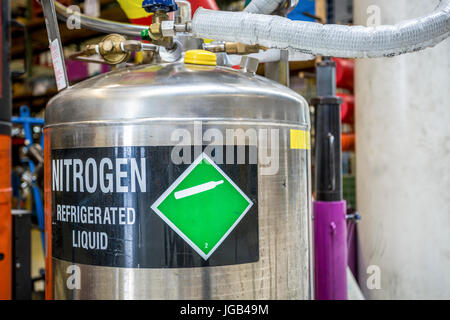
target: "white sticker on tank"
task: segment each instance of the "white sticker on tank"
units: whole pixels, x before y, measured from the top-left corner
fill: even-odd
[[[62,90],[67,87],[67,83],[66,81],[63,63],[63,60],[60,54],[60,49],[58,39],[56,39],[50,43],[50,49],[52,58],[52,62],[56,80],[57,86],[58,91]]]

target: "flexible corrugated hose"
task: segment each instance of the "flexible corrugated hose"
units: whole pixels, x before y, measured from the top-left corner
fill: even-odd
[[[200,8],[196,11],[192,23],[192,34],[197,37],[226,41],[241,42],[247,44],[257,44],[271,48],[292,50],[306,54],[352,58],[364,58],[389,57],[421,50],[436,45],[450,36],[450,0],[442,0],[438,8],[432,14],[416,19],[408,20],[397,24],[373,27],[334,25],[324,25],[317,23],[291,20],[283,17],[250,13],[249,11],[263,11],[267,12],[279,6],[281,0],[253,0],[244,12],[229,12],[208,10]],[[147,27],[119,23],[86,16],[81,13],[81,25],[86,28],[104,32],[113,32],[137,37]],[[66,7],[54,1],[57,13],[64,18],[68,16]]]
[[[229,12],[198,9],[195,14],[192,23],[193,36],[225,41],[236,41],[248,44],[257,44],[272,48],[296,50],[308,54],[352,58],[363,58],[390,57],[431,47],[446,39],[450,34],[450,0],[442,0],[440,5],[432,14],[416,19],[409,20],[393,25],[388,25],[373,27],[334,25],[323,25],[318,23],[299,21],[293,21],[287,18],[242,12]]]

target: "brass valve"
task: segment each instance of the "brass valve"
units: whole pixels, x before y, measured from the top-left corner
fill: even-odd
[[[116,34],[112,34],[105,37],[98,45],[98,50],[100,54],[107,63],[112,64],[119,64],[127,61],[130,57],[130,52],[127,52],[121,47],[121,43],[125,42],[126,38],[121,35]]]
[[[83,51],[74,54],[69,58],[88,62],[103,63],[114,65],[120,64],[128,61],[132,51],[144,51],[149,53],[152,59],[159,49],[156,45],[144,43],[134,40],[128,40],[120,34],[110,34],[105,37],[97,44],[93,44],[87,45]],[[101,55],[103,60],[84,58],[97,54]]]
[[[261,50],[267,50],[267,48],[262,46],[256,45],[249,45],[241,43],[235,42],[217,43],[205,44],[202,49],[212,52],[225,52],[229,54],[246,55],[246,54],[257,53]]]
[[[152,23],[148,29],[141,32],[141,36],[142,40],[151,41],[153,44],[165,47],[167,49],[172,49],[174,41],[172,40],[177,32],[182,33],[191,32],[192,26],[190,21],[184,21],[186,18],[180,19],[177,24],[174,20],[169,20],[169,16],[166,12],[162,10],[157,10],[152,17]]]
[[[154,14],[152,18],[152,23],[149,28],[149,37],[153,40],[152,42],[157,45],[163,46],[167,48],[171,48],[173,44],[173,36],[165,36],[163,26],[168,24],[164,22],[169,22],[169,17],[166,12],[162,10],[157,10]]]
[[[261,48],[259,45],[249,45],[236,42],[226,42],[225,45],[225,52],[229,54],[235,54],[240,55],[245,54],[258,53]]]
[[[122,50],[121,45],[127,39],[121,35],[115,34],[111,34],[103,38],[101,42],[97,44],[93,44],[87,45],[85,49],[80,53],[75,56],[88,56],[100,54],[106,63],[113,65],[122,63],[128,60],[130,56],[130,52],[126,52]]]

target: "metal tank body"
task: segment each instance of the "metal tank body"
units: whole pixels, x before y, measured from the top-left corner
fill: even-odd
[[[65,90],[50,101],[46,111],[46,188],[47,285],[54,289],[47,296],[57,299],[311,299],[312,291],[310,191],[309,112],[306,101],[288,88],[261,77],[227,68],[174,63],[127,68],[90,79]],[[227,136],[227,130],[237,134],[236,144],[256,148],[258,156],[254,167],[221,166],[251,199],[253,206],[219,247],[208,259],[202,258],[148,206],[165,190],[159,184],[170,184],[178,176],[172,172],[178,168],[165,160],[176,143],[173,138],[174,132],[188,132],[193,140],[187,145],[193,145],[192,161],[196,157],[195,146],[203,150],[207,131]],[[55,192],[55,184],[63,189],[77,183],[75,179],[66,181],[66,171],[57,172],[55,168],[63,154],[70,154],[74,160],[78,155],[89,169],[86,159],[102,152],[126,157],[141,150],[147,155],[149,175],[145,194],[137,192],[137,183],[132,192],[124,192],[118,195],[91,193]],[[136,204],[132,224],[121,226],[69,223],[71,209],[67,207],[61,218],[58,205],[109,205],[110,198],[126,204]],[[78,240],[72,239],[77,233],[93,229],[103,230],[108,235],[108,248],[103,251],[96,250],[102,246],[101,235],[97,237],[97,249],[80,248]],[[225,145],[227,141],[214,141],[215,145]],[[252,138],[252,132],[257,132],[257,143]],[[299,135],[305,138],[304,145],[297,139]],[[67,180],[72,171],[68,162]],[[118,178],[119,185],[129,180]],[[147,242],[142,239],[158,239]]]

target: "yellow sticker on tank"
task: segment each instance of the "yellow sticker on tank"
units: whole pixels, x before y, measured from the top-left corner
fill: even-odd
[[[310,135],[309,131],[291,129],[290,132],[290,145],[291,149],[299,149],[310,150],[311,146],[310,145]]]

